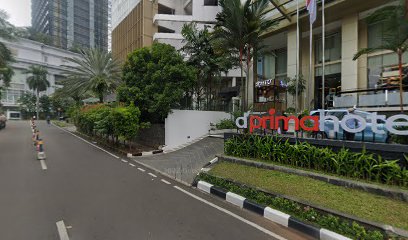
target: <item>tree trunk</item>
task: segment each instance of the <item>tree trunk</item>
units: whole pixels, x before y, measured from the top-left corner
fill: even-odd
[[[37,89],[36,94],[36,117],[38,121],[39,119],[39,92]]]
[[[105,102],[103,100],[103,94],[100,94],[99,97],[99,102],[101,103]]]
[[[398,52],[399,69],[400,88],[400,109],[403,114],[404,111],[404,107],[403,109],[404,104],[403,99],[403,89],[402,68],[402,52],[400,49]]]

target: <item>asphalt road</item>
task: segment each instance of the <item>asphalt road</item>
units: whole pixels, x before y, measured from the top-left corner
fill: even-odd
[[[60,236],[57,230],[56,222],[63,220],[68,228],[68,233],[71,240],[87,240],[176,239],[192,240],[197,239],[257,239],[274,239],[278,236],[287,239],[308,239],[301,234],[272,223],[256,215],[228,204],[216,198],[202,193],[197,190],[179,184],[135,163],[125,162],[106,153],[60,129],[42,123],[38,123],[42,138],[44,139],[47,158],[46,171],[36,158],[36,154],[31,138],[31,131],[28,121],[10,121],[5,130],[0,130],[0,240],[59,240]],[[217,209],[202,201],[198,200],[180,189],[204,200],[215,204],[224,210]],[[237,214],[238,218],[224,212],[225,210]]]

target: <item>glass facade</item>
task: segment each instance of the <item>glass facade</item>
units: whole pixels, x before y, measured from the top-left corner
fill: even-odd
[[[108,0],[37,0],[32,2],[32,25],[35,30],[51,36],[53,45],[66,49],[81,47],[90,48],[94,47],[108,50]]]
[[[259,58],[258,61],[258,81],[269,80],[273,80],[268,82],[269,86],[258,87],[256,92],[257,94],[256,100],[258,103],[286,101],[286,97],[285,92],[280,91],[281,85],[286,85],[287,71],[287,49],[285,48],[273,50],[273,54],[268,54]]]
[[[367,68],[368,81],[367,82],[367,88],[375,88],[385,83],[387,76],[394,76],[399,73],[395,71],[398,65],[398,58],[397,54],[393,53],[384,53],[377,55],[368,57]],[[381,46],[383,43],[383,36],[384,28],[383,24],[379,23],[379,24],[368,25],[368,48],[375,48]],[[408,63],[408,53],[403,54],[403,64]],[[389,71],[393,69],[394,71]]]

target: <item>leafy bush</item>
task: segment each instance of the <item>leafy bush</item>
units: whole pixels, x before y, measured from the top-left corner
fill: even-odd
[[[235,129],[236,127],[235,122],[233,120],[229,119],[223,119],[218,123],[216,124],[216,128],[221,130],[222,129]]]
[[[347,236],[353,237],[353,239],[368,240],[381,240],[385,238],[380,231],[373,231],[365,229],[364,227],[355,222],[351,222],[333,215],[320,212],[308,206],[304,206],[294,201],[280,197],[276,197],[249,187],[239,185],[230,181],[204,173],[200,173],[199,178],[200,179],[216,186],[240,195],[260,204],[271,207],[296,217],[302,220],[310,223]]]
[[[99,105],[94,105],[86,106],[81,109],[72,109],[70,112],[70,116],[73,120],[79,131],[91,136],[96,136],[104,138],[109,141],[111,139],[118,141],[119,139],[122,140],[131,141],[137,134],[140,128],[148,127],[148,124],[144,123],[140,123],[140,110],[132,104],[126,107],[120,106],[114,108],[101,104]]]
[[[183,98],[193,85],[196,79],[195,70],[193,67],[187,65],[180,53],[173,47],[167,44],[155,43],[150,47],[140,48],[129,54],[123,68],[123,78],[124,84],[120,86],[117,92],[119,102],[123,102],[127,104],[133,103],[138,106],[141,112],[141,119],[152,123],[163,122],[172,109],[180,107],[180,104]]]
[[[319,148],[304,142],[292,145],[287,141],[283,141],[275,137],[268,136],[264,137],[255,135],[246,135],[241,137],[234,137],[226,141],[224,150],[227,155],[239,157],[253,158],[268,162],[272,162],[297,167],[315,170],[347,177],[362,179],[382,183],[407,187],[408,185],[408,170],[399,166],[399,160],[384,160],[381,156],[368,153],[363,149],[361,153],[355,153],[343,148],[338,153],[328,148]]]

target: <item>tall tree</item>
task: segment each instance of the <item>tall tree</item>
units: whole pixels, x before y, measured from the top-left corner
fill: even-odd
[[[135,50],[133,53],[129,54],[123,70],[123,77],[124,83],[118,90],[118,101],[130,104],[132,103],[141,110],[141,118],[143,122],[159,123],[163,122],[172,109],[180,107],[181,102],[187,91],[189,91],[194,83],[196,75],[194,68],[188,65],[184,61],[182,56],[171,45],[159,43],[154,43],[151,47],[147,47]]]
[[[62,91],[78,95],[82,95],[88,92],[92,92],[98,97],[100,102],[102,103],[105,96],[113,92],[118,87],[121,82],[121,67],[117,60],[112,57],[112,54],[98,49],[91,49],[87,50],[82,50],[82,58],[69,58],[68,60],[76,65],[73,67],[69,66],[70,70],[65,73],[67,79],[62,82],[64,86]]]
[[[195,96],[197,109],[201,109],[201,101],[205,95],[207,98],[207,108],[212,106],[213,98],[213,94],[212,92],[214,83],[216,78],[220,77],[222,72],[226,72],[233,67],[234,60],[232,58],[230,54],[225,54],[221,51],[217,51],[213,45],[213,37],[206,25],[203,30],[198,30],[196,23],[192,23],[183,25],[182,34],[184,38],[183,43],[185,43],[184,47],[180,50],[188,56],[188,63],[196,69],[197,77],[196,81],[193,87],[193,95]]]
[[[36,116],[38,120],[39,118],[39,107],[40,92],[46,91],[49,86],[50,88],[50,84],[47,78],[48,71],[43,67],[41,66],[30,66],[30,68],[24,72],[28,74],[32,75],[27,78],[27,83],[30,89],[34,91],[36,95]]]
[[[15,40],[15,27],[11,24],[8,21],[8,17],[7,13],[3,10],[0,9],[0,78],[3,82],[6,88],[9,84],[14,73],[12,67],[11,69],[10,63],[14,60],[10,50],[7,47],[2,40],[9,40],[7,41]],[[1,97],[1,86],[0,88],[0,99]]]
[[[243,77],[243,62],[244,56],[246,49],[247,37],[247,23],[245,17],[245,13],[250,1],[247,0],[244,5],[241,4],[241,0],[220,0],[218,4],[222,7],[222,11],[217,14],[216,20],[217,20],[214,33],[217,40],[217,44],[222,48],[230,50],[233,55],[237,55],[239,58],[239,66],[241,70],[241,84],[240,88],[241,94],[241,98],[244,100],[245,91],[245,87]],[[242,108],[246,105],[243,100]]]
[[[408,51],[408,21],[407,16],[408,14],[405,10],[405,2],[403,0],[400,5],[387,6],[380,9],[371,14],[367,19],[367,24],[383,24],[383,31],[382,35],[381,44],[378,46],[370,48],[364,48],[359,50],[355,55],[353,60],[359,59],[358,58],[363,55],[386,50],[391,51],[397,54],[398,58],[399,77],[400,79],[399,83],[400,95],[400,109],[402,113],[404,111],[403,106],[403,78],[402,57],[404,53]]]
[[[273,8],[269,8],[269,0],[247,0],[242,3],[241,0],[220,0],[221,12],[217,14],[215,30],[215,34],[224,48],[232,49],[231,51],[239,54],[239,63],[241,70],[241,79],[243,79],[243,63],[246,62],[246,73],[247,77],[245,90],[244,89],[244,81],[241,81],[241,96],[244,100],[243,108],[247,108],[248,97],[248,79],[250,68],[252,64],[252,59],[256,58],[259,51],[263,48],[261,36],[265,33],[271,30],[274,24],[273,20],[268,20],[267,15],[271,10]],[[247,96],[245,97],[245,91]]]

